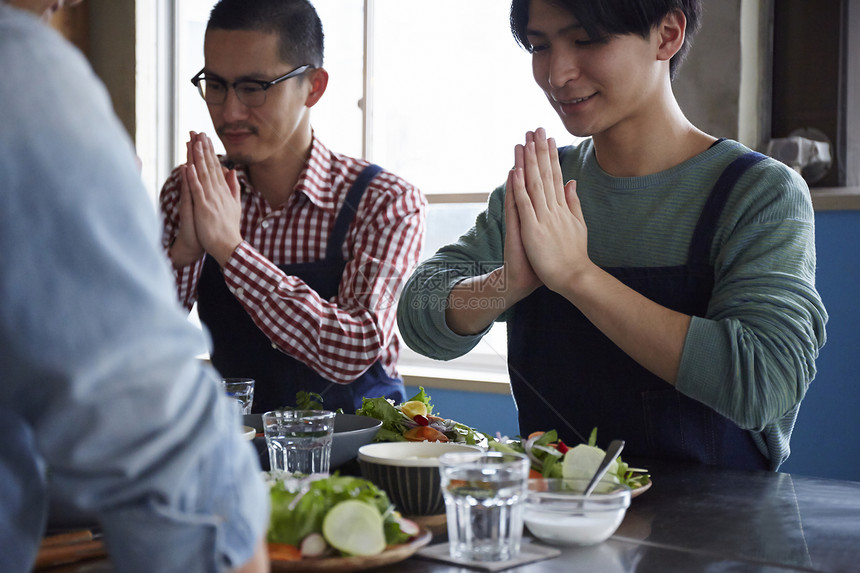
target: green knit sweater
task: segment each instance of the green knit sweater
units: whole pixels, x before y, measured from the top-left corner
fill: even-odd
[[[825,340],[826,311],[815,288],[814,215],[807,186],[798,174],[777,161],[766,159],[751,167],[736,184],[721,216],[710,254],[716,281],[705,317],[694,317],[686,338],[676,388],[749,430],[775,471],[789,455],[789,441],[801,400],[815,374],[815,360]],[[564,180],[575,179],[588,231],[588,252],[593,262],[603,267],[677,266],[685,262],[692,234],[706,199],[717,178],[734,159],[750,150],[735,141],[725,140],[685,162],[666,171],[642,177],[619,178],[610,176],[598,166],[590,139],[561,151]],[[484,335],[459,336],[445,325],[444,304],[452,287],[465,278],[487,272],[502,265],[505,228],[504,217],[504,185],[495,190],[473,228],[420,265],[404,288],[398,310],[398,323],[403,338],[410,348],[434,359],[449,360],[469,352]]]

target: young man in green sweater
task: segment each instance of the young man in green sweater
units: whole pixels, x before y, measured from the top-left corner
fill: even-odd
[[[788,456],[790,436],[800,403],[815,373],[815,359],[825,339],[826,312],[815,288],[814,218],[807,186],[794,171],[735,142],[710,136],[688,122],[672,93],[671,82],[699,24],[701,0],[639,1],[637,11],[626,11],[619,0],[513,0],[511,23],[515,37],[532,55],[534,77],[571,134],[589,139],[560,151],[542,129],[527,133],[524,145],[515,146],[515,166],[470,231],[422,264],[408,282],[400,302],[397,319],[406,344],[431,358],[447,360],[469,352],[497,319],[507,321],[511,383],[522,434],[555,428],[563,440],[576,444],[596,426],[604,438],[624,438],[628,455],[693,461],[723,466],[776,470]]]

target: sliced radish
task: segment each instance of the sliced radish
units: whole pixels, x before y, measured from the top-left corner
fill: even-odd
[[[403,517],[399,517],[397,520],[401,530],[405,534],[410,536],[416,536],[420,531],[420,527],[413,521]]]
[[[300,552],[303,558],[310,558],[319,557],[325,554],[328,550],[329,546],[324,537],[319,533],[311,533],[302,540],[300,546]]]

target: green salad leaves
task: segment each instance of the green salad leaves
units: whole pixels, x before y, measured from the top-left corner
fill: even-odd
[[[382,442],[406,441],[402,434],[408,429],[406,417],[393,405],[389,401],[383,397],[369,399],[363,398],[362,403],[362,407],[356,411],[356,415],[368,416],[382,421],[382,425],[373,441]]]
[[[313,533],[322,533],[324,517],[338,503],[348,500],[357,500],[371,506],[377,510],[382,518],[386,544],[393,545],[407,542],[410,536],[401,530],[400,522],[386,493],[370,482],[361,478],[336,475],[308,482],[296,491],[292,491],[284,481],[278,481],[272,485],[270,492],[271,514],[267,540],[272,543],[284,543],[298,547],[307,536]]]
[[[442,440],[465,443],[471,445],[486,445],[487,440],[493,440],[490,436],[466,425],[452,420],[433,415],[433,407],[430,396],[426,393],[423,387],[419,387],[419,392],[403,404],[396,406],[383,397],[369,399],[363,398],[361,408],[356,411],[357,415],[368,416],[382,421],[382,426],[375,437],[374,442],[385,442],[408,441],[412,435],[416,435],[415,441],[422,441],[421,433],[415,431],[417,426],[422,426],[436,431]],[[426,408],[426,415],[411,416],[401,407],[415,402],[421,402]]]
[[[555,430],[535,434],[527,440],[515,441],[490,441],[489,447],[497,451],[518,453],[527,455],[531,462],[531,469],[547,478],[591,477],[594,473],[606,452],[596,446],[597,428],[593,428],[587,444],[581,444],[570,448],[559,440]],[[650,480],[650,476],[645,469],[631,467],[618,456],[615,466],[610,466],[610,471],[602,481],[613,480],[634,489],[647,485]]]

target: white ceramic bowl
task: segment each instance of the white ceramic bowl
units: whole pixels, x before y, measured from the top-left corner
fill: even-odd
[[[529,488],[524,509],[524,522],[530,532],[543,541],[560,545],[592,545],[600,543],[608,538],[615,532],[622,521],[630,504],[630,488],[624,485],[600,486],[588,498],[582,495],[589,480],[575,479],[540,479],[529,479]]]
[[[362,476],[372,482],[387,493],[391,501],[402,514],[409,516],[439,515],[445,512],[444,500],[441,491],[438,458],[445,453],[463,451],[481,451],[481,448],[460,443],[430,442],[381,442],[362,446],[358,451],[358,458]]]

